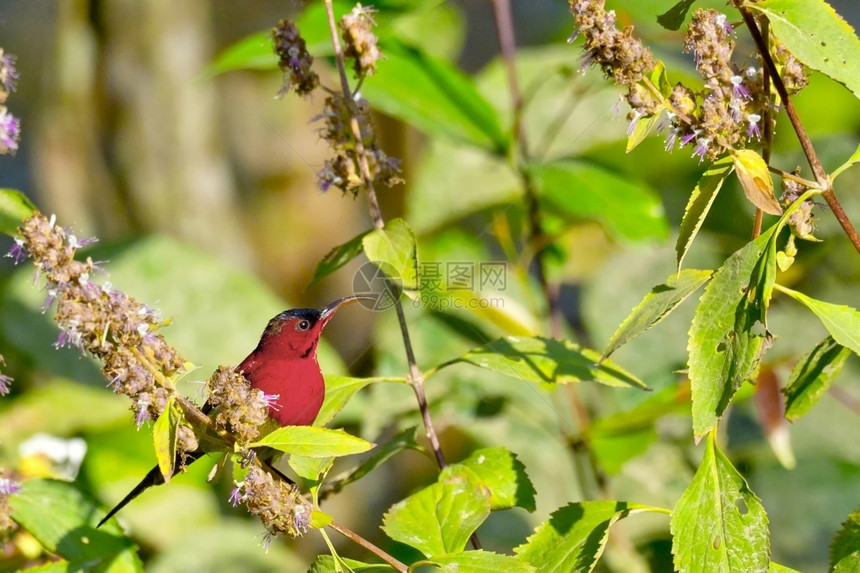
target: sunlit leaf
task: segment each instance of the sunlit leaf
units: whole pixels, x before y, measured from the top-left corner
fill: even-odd
[[[669,277],[666,282],[653,288],[645,297],[631,312],[614,333],[602,355],[602,359],[611,355],[615,350],[635,337],[649,329],[671,313],[677,306],[709,280],[714,271],[685,269],[676,274]]]
[[[833,541],[830,548],[830,564],[832,573],[855,573],[860,570],[860,508],[858,508],[846,519]]]
[[[820,398],[840,373],[851,351],[835,342],[832,337],[828,336],[800,359],[791,373],[787,387],[783,389],[786,399],[786,410],[785,415],[788,420],[795,421],[805,414]]]
[[[675,569],[681,573],[708,571],[766,572],[770,561],[768,520],[760,499],[750,490],[745,480],[721,451],[716,447],[713,431],[707,441],[705,453],[693,480],[674,508],[670,522]]]
[[[364,236],[362,243],[365,254],[370,261],[377,263],[385,274],[408,295],[414,296],[418,289],[417,249],[415,236],[405,221],[399,218],[388,221],[383,229],[377,229]]]
[[[299,477],[313,484],[319,481],[321,475],[328,471],[333,465],[335,457],[309,457],[297,455],[290,455],[288,462],[289,466],[294,470]]]
[[[778,216],[782,213],[782,209],[774,194],[774,189],[772,177],[762,156],[752,150],[744,149],[731,153],[737,175],[747,199],[764,212]]]
[[[730,156],[726,156],[713,163],[702,176],[692,193],[686,207],[679,229],[679,234],[676,244],[678,267],[680,271],[684,259],[691,244],[701,227],[724,181],[734,168],[733,162]]]
[[[516,557],[481,550],[477,550],[433,556],[428,562],[438,566],[438,570],[442,573],[458,573],[462,572],[477,573],[536,573],[535,569],[529,564]]]
[[[96,502],[69,482],[51,480],[31,480],[23,482],[21,491],[10,498],[13,520],[30,533],[49,551],[59,555],[69,562],[69,570],[105,571],[111,573],[143,572],[143,566],[130,539],[124,536],[119,526],[112,521],[97,529],[96,525],[102,513]]]
[[[536,164],[530,166],[543,208],[565,217],[594,219],[600,221],[612,237],[624,241],[637,241],[663,239],[668,235],[668,226],[659,195],[645,184],[620,176],[594,164],[571,160],[561,160],[546,164]]]
[[[514,552],[523,560],[534,566],[537,571],[551,573],[573,572],[586,573],[592,571],[605,547],[611,525],[630,514],[645,511],[653,511],[653,508],[626,502],[608,500],[573,503],[553,512],[549,520],[539,525],[525,543],[515,548]]]
[[[817,316],[833,338],[837,343],[848,348],[856,354],[860,354],[860,312],[851,307],[829,303],[817,300],[807,296],[802,293],[780,286],[779,290],[805,305]]]
[[[315,458],[338,457],[366,452],[372,448],[374,444],[349,434],[340,429],[335,430],[312,426],[286,426],[275,430],[256,442],[249,445],[253,447],[266,446],[286,453]]]
[[[495,340],[481,347],[473,349],[461,357],[443,364],[439,368],[446,367],[459,362],[464,362],[525,381],[539,383],[548,389],[552,389],[554,385],[574,382],[593,381],[610,386],[647,388],[642,381],[608,361],[604,361],[598,365],[600,356],[596,351],[581,347],[569,341],[538,337],[508,337]]]
[[[325,395],[323,404],[316,418],[314,425],[323,426],[329,423],[347,404],[358,391],[370,384],[384,382],[406,384],[405,378],[389,377],[380,377],[358,378],[335,375],[325,375]]]
[[[658,124],[661,118],[662,113],[662,109],[658,109],[654,114],[638,118],[635,122],[628,136],[626,148],[626,152],[629,153],[641,143],[654,129]]]
[[[369,231],[360,234],[345,243],[333,248],[317,265],[313,278],[314,282],[331,274],[352,260],[362,252],[362,241]]]
[[[278,69],[278,57],[274,51],[271,30],[265,30],[246,37],[231,45],[218,54],[206,69],[205,76],[212,77],[230,71],[242,69],[267,70]]]
[[[696,436],[701,436],[711,429],[725,410],[737,390],[753,373],[758,365],[766,334],[752,331],[762,312],[751,298],[751,276],[779,225],[774,225],[759,237],[731,255],[713,276],[696,310],[690,331],[688,343],[689,361],[689,374],[692,392],[693,429]]]
[[[439,481],[425,488],[391,507],[384,517],[382,527],[386,534],[393,539],[416,548],[426,556],[458,552],[463,550],[471,535],[490,514],[489,492],[462,473],[440,475]]]
[[[21,192],[14,189],[0,188],[0,232],[13,237],[17,235],[17,229],[24,221],[35,213],[36,208],[32,202]]]
[[[344,564],[356,573],[361,572],[378,573],[394,571],[396,570],[387,564],[368,564],[356,560],[345,558],[339,558],[341,569],[338,569],[335,564],[335,558],[330,555],[319,555],[310,567],[307,573],[343,573],[346,571],[343,567]]]
[[[457,466],[463,466],[474,472],[482,485],[487,488],[490,493],[491,510],[507,509],[513,507],[521,507],[529,511],[535,511],[535,490],[525,471],[525,467],[515,454],[502,447],[496,447],[476,450],[466,459],[449,467],[456,471]]]
[[[178,426],[182,419],[181,411],[176,407],[173,394],[171,395],[162,413],[155,422],[153,426],[153,438],[158,465],[166,484],[169,482],[174,473],[174,465],[176,457],[177,433]]]
[[[748,7],[767,16],[774,34],[788,49],[792,54],[809,67],[825,74],[847,87],[856,96],[860,99],[860,41],[851,26],[824,0],[764,0],[756,3],[747,3]]]

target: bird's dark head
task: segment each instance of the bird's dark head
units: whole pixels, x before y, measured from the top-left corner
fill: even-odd
[[[259,349],[273,347],[283,357],[295,357],[304,359],[315,355],[316,348],[323,329],[340,307],[368,298],[359,296],[352,296],[339,299],[320,309],[293,309],[282,312],[269,321],[261,340]]]

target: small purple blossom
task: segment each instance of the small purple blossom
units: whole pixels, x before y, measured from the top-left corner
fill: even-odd
[[[693,152],[692,157],[699,156],[699,164],[703,161],[708,150],[708,146],[710,143],[710,138],[704,137],[697,139],[697,145]]]
[[[99,241],[96,237],[91,237],[80,239],[73,234],[69,234],[67,238],[70,247],[76,249],[80,248],[85,247]]]
[[[733,26],[727,21],[727,16],[724,14],[719,14],[716,18],[716,24],[724,29],[727,34],[733,34],[734,30]]]
[[[13,380],[13,378],[7,375],[0,374],[0,395],[5,395],[10,392],[9,385]]]
[[[666,138],[666,142],[664,148],[666,152],[670,152],[674,150],[679,129],[678,127],[673,127],[669,132]]]
[[[268,553],[272,542],[274,540],[275,534],[269,531],[266,531],[262,538],[261,545],[264,549],[266,553]]]
[[[24,246],[24,241],[20,238],[15,238],[15,244],[13,245],[5,256],[12,258],[16,265],[28,257],[27,249]]]
[[[272,410],[277,411],[280,409],[280,405],[278,401],[280,397],[280,394],[270,394],[262,393],[262,399],[266,406]]]
[[[758,123],[763,118],[758,114],[748,114],[747,119],[749,123],[747,129],[747,136],[753,138],[760,140],[761,136],[760,129]]]
[[[735,75],[731,77],[732,88],[732,92],[733,98],[738,99],[751,99],[751,96],[749,92],[743,84],[743,76]]]
[[[19,76],[15,66],[17,60],[16,56],[9,54],[3,54],[2,50],[0,50],[0,83],[2,83],[4,90],[8,93],[15,91],[17,87],[17,80]]]
[[[8,496],[17,493],[21,490],[21,484],[18,482],[8,478],[0,478],[0,495],[4,495]]]
[[[9,113],[5,107],[0,106],[0,154],[14,154],[18,148],[18,141],[20,138],[20,120]]]
[[[753,67],[748,67],[744,72],[748,79],[752,80],[756,78],[757,77],[759,72],[757,68]]]
[[[44,314],[52,305],[56,299],[58,292],[56,289],[48,289],[46,298],[42,307],[41,312]]]
[[[233,507],[237,507],[241,501],[242,496],[241,495],[240,490],[242,483],[237,483],[231,493],[229,497],[229,501]]]
[[[697,129],[690,134],[684,136],[681,140],[680,146],[683,147],[687,145],[697,138],[701,130]]]
[[[298,504],[294,509],[293,522],[296,529],[299,533],[306,533],[310,524],[310,517],[311,513],[306,505],[302,504]]]
[[[139,399],[137,404],[138,408],[135,419],[136,425],[139,431],[143,424],[149,420],[148,408],[149,404],[149,400],[145,398]]]

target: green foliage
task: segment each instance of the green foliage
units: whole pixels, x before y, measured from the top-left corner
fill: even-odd
[[[768,570],[770,559],[768,521],[760,499],[750,490],[746,481],[716,445],[715,433],[711,431],[706,444],[705,453],[693,480],[673,510],[670,525],[673,537],[673,550],[675,567],[680,573],[705,571],[734,571],[763,572]]]
[[[515,557],[482,550],[477,551],[466,551],[458,553],[436,555],[426,562],[418,562],[416,566],[424,563],[436,565],[441,573],[456,573],[467,570],[471,573],[533,573],[537,572],[532,566]]]
[[[835,180],[836,178],[855,164],[860,162],[860,144],[858,144],[857,148],[851,156],[831,174],[831,180]]]
[[[677,262],[679,271],[689,248],[699,231],[723,183],[734,168],[734,163],[730,155],[713,163],[704,173],[689,198],[679,229],[679,234],[676,243]]]
[[[37,210],[33,204],[24,194],[17,190],[12,189],[0,188],[0,232],[13,237],[17,235],[17,229],[25,219],[29,217]]]
[[[747,199],[753,204],[764,212],[778,216],[782,213],[782,209],[774,194],[773,181],[767,165],[759,153],[749,149],[744,149],[731,154],[737,175]]]
[[[314,282],[333,273],[359,255],[363,249],[363,239],[370,232],[368,231],[359,234],[345,243],[333,248],[317,265],[313,278]]]
[[[515,454],[501,447],[478,449],[466,459],[442,471],[458,473],[464,469],[472,472],[477,481],[490,492],[490,503],[492,511],[516,507],[521,507],[529,511],[535,511],[535,490],[525,471],[525,467]]]
[[[830,549],[830,556],[831,572],[836,573],[846,573],[860,571],[860,508],[851,513],[834,539]]]
[[[835,342],[833,338],[828,336],[800,359],[792,371],[787,386],[782,390],[786,397],[786,410],[785,415],[788,420],[795,421],[807,413],[810,408],[818,401],[842,370],[851,351]]]
[[[393,567],[383,564],[368,564],[356,560],[344,558],[336,558],[330,555],[319,555],[308,570],[308,573],[343,573],[344,571],[365,572],[375,573],[376,572],[387,572],[394,571]],[[339,563],[336,566],[336,559]],[[344,568],[349,566],[349,570]]]
[[[376,229],[365,236],[362,241],[364,252],[369,260],[380,265],[380,269],[400,288],[408,295],[414,296],[419,288],[418,277],[417,243],[414,234],[405,221],[401,219],[395,219],[388,222],[383,229]]]
[[[508,337],[496,340],[478,348],[473,349],[460,357],[440,365],[439,369],[461,362],[467,363],[528,382],[538,383],[548,390],[552,390],[555,385],[585,381],[592,381],[611,386],[647,389],[646,385],[639,379],[608,361],[599,362],[600,356],[596,351],[580,347],[569,341],[563,341],[540,337]]]
[[[748,4],[749,8],[766,15],[775,35],[798,59],[808,66],[827,75],[845,86],[860,99],[860,42],[853,29],[825,0],[765,0],[761,2]]]
[[[175,398],[172,394],[168,399],[164,410],[155,422],[153,428],[153,438],[158,465],[166,484],[173,477],[177,450],[177,433],[178,427],[182,420],[182,414],[175,402]]]
[[[860,312],[853,308],[842,305],[838,305],[817,300],[796,291],[780,286],[779,290],[805,305],[817,316],[836,342],[849,349],[856,354],[860,354]]]
[[[324,426],[333,420],[336,415],[343,409],[356,393],[370,384],[384,382],[405,384],[406,380],[402,378],[388,377],[355,378],[346,376],[326,375],[325,380],[326,391],[324,401],[315,421],[315,425]]]
[[[70,483],[53,480],[37,480],[26,480],[20,492],[12,497],[12,518],[34,536],[42,545],[68,562],[68,569],[116,573],[143,572],[143,567],[133,544],[115,523],[109,523],[96,530],[100,514],[99,508],[89,496]]]
[[[537,571],[551,573],[566,571],[589,572],[593,570],[597,561],[604,551],[610,528],[614,523],[632,513],[654,510],[645,506],[624,502],[607,500],[573,503],[554,512],[548,521],[542,523],[528,539],[526,543],[515,548],[515,552],[521,559],[534,566]]]
[[[322,458],[335,457],[358,454],[369,450],[375,445],[362,439],[348,434],[341,429],[334,430],[313,426],[287,426],[276,429],[249,446],[253,447],[268,447],[286,453],[315,458]]]

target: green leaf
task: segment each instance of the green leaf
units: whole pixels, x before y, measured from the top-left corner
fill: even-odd
[[[318,263],[312,280],[317,281],[331,274],[346,264],[357,256],[362,252],[362,242],[364,238],[370,231],[368,231],[358,235],[347,242],[334,248]]]
[[[311,513],[310,522],[310,526],[315,529],[321,529],[327,526],[333,522],[333,517],[321,511],[317,510],[313,510]]]
[[[361,93],[372,105],[385,113],[401,120],[428,134],[466,143],[503,155],[509,144],[508,138],[502,130],[501,123],[494,109],[478,92],[470,78],[449,63],[390,39],[383,44],[384,59],[377,63],[377,74],[365,80]]]
[[[830,547],[830,564],[832,573],[855,573],[860,570],[860,506],[845,520]]]
[[[379,377],[357,378],[335,375],[325,375],[325,393],[324,402],[313,425],[323,426],[329,423],[346,405],[358,391],[370,384],[382,382],[406,383],[405,378],[389,377]]]
[[[502,374],[526,381],[539,383],[550,391],[557,384],[586,381],[592,381],[611,386],[647,388],[642,381],[609,361],[598,364],[600,356],[596,351],[581,347],[569,341],[538,337],[509,337],[498,339],[478,348],[472,349],[463,356],[440,365],[439,369],[461,362],[469,363]]]
[[[490,514],[489,493],[463,473],[440,474],[439,481],[425,488],[391,507],[384,517],[382,527],[386,534],[393,539],[416,548],[426,556],[458,552],[463,550],[471,535]]]
[[[371,449],[375,445],[360,438],[350,435],[340,429],[334,430],[312,426],[286,426],[275,430],[256,442],[249,445],[253,447],[266,446],[286,453],[315,458],[337,457],[362,453]]]
[[[817,300],[798,292],[778,285],[778,289],[806,306],[817,316],[833,338],[837,343],[848,348],[856,354],[860,355],[860,314],[856,309],[846,306],[829,303]]]
[[[450,554],[434,555],[430,561],[417,563],[414,565],[431,564],[437,565],[442,573],[459,573],[465,571],[471,573],[533,573],[537,572],[532,566],[516,557],[504,555],[482,550],[477,550]]]
[[[860,144],[858,144],[858,147],[845,163],[844,163],[839,167],[830,175],[831,181],[835,180],[839,175],[860,161]]]
[[[737,175],[747,199],[764,212],[774,215],[782,215],[782,209],[774,194],[773,180],[765,162],[761,155],[751,149],[743,149],[731,153]]]
[[[527,309],[522,306],[512,297],[500,292],[476,292],[461,290],[446,290],[440,293],[430,293],[422,292],[421,301],[432,309],[440,307],[443,302],[451,304],[446,308],[461,308],[480,318],[484,319],[498,327],[507,334],[522,336],[530,336],[541,330],[539,321]],[[494,301],[501,301],[497,305]]]
[[[32,202],[21,192],[14,189],[0,188],[0,232],[13,237],[17,236],[17,228],[28,218],[36,212],[36,208]]]
[[[10,497],[13,519],[36,538],[48,550],[69,561],[69,570],[103,571],[112,573],[143,572],[143,566],[130,539],[126,538],[114,520],[97,529],[96,525],[102,512],[93,500],[70,483],[54,480],[37,480],[24,481],[20,492]]]
[[[786,399],[786,408],[785,417],[792,422],[804,415],[820,398],[830,386],[841,371],[850,353],[849,349],[837,344],[832,337],[828,336],[800,359],[791,373],[787,387],[783,389]]]
[[[345,565],[355,572],[383,572],[396,571],[392,567],[386,564],[368,564],[356,560],[345,558],[339,558],[340,566]],[[308,570],[308,573],[344,573],[344,568],[338,569],[335,564],[335,558],[330,555],[319,555]]]
[[[262,70],[272,70],[278,68],[278,57],[274,51],[271,30],[265,30],[246,37],[233,44],[218,54],[205,70],[204,77],[210,78],[226,72],[243,69]]]
[[[700,229],[723,183],[735,167],[731,156],[726,156],[716,161],[705,171],[691,195],[686,207],[679,229],[679,234],[676,244],[677,261],[679,271],[689,248]]]
[[[654,508],[626,502],[606,500],[572,503],[552,513],[550,519],[539,525],[525,543],[515,548],[514,552],[523,560],[529,563],[542,573],[591,572],[603,552],[611,525],[630,514],[645,511],[654,511]]]
[[[645,297],[631,312],[614,333],[600,359],[608,358],[615,350],[635,337],[649,329],[664,318],[689,296],[697,290],[711,278],[713,271],[686,269],[667,278],[666,282],[653,288]]]
[[[418,291],[417,248],[416,240],[412,231],[404,220],[399,218],[388,221],[383,229],[376,229],[366,235],[362,241],[364,252],[369,260],[379,265],[381,270],[408,295],[414,296]]]
[[[319,482],[320,476],[327,472],[332,467],[335,457],[326,457],[318,458],[295,455],[291,455],[288,460],[288,464],[296,473],[301,478],[313,485]]]
[[[653,115],[645,116],[638,119],[629,133],[625,152],[629,153],[643,141],[650,134],[660,121],[661,115],[663,110],[660,108]]]
[[[631,242],[647,240],[663,239],[668,236],[668,226],[659,195],[646,184],[625,178],[594,164],[571,160],[560,160],[546,164],[535,164],[530,167],[543,209],[568,217],[596,219],[600,221],[610,235],[617,240]]]
[[[174,473],[174,465],[176,457],[177,429],[182,419],[182,414],[175,404],[175,397],[171,395],[163,411],[154,424],[153,429],[153,438],[158,465],[166,484],[169,482]]]
[[[663,27],[669,30],[676,31],[680,28],[686,18],[687,13],[696,0],[680,0],[667,11],[657,16],[657,22]]]
[[[716,423],[743,382],[751,376],[758,365],[766,335],[753,332],[753,327],[763,313],[751,298],[753,294],[768,289],[756,288],[751,278],[779,225],[775,225],[753,241],[730,256],[714,275],[697,307],[689,334],[688,346],[689,358],[689,377],[691,382],[693,425],[695,435],[700,436],[708,432]]]
[[[461,467],[467,468],[473,472],[480,484],[486,488],[490,494],[491,509],[495,511],[515,507],[521,507],[532,513],[535,509],[535,490],[525,471],[525,467],[515,454],[502,447],[495,447],[476,450],[466,459],[447,468],[455,472]]]
[[[788,49],[792,54],[809,67],[821,72],[847,87],[856,96],[860,99],[860,42],[852,27],[823,0],[764,0],[757,3],[748,3],[748,7],[767,16],[774,34]]]
[[[800,573],[799,571],[790,568],[779,564],[774,562],[770,562],[768,570],[768,573]]]
[[[768,570],[770,558],[767,516],[759,498],[750,490],[746,482],[715,444],[714,432],[710,432],[704,456],[692,481],[672,512],[670,527],[673,538],[674,567],[681,573],[705,571],[763,572]]]
[[[408,449],[423,451],[416,439],[417,428],[413,426],[403,430],[382,445],[375,448],[373,453],[359,465],[336,477],[332,481],[325,484],[323,489],[320,493],[320,498],[324,499],[339,492],[347,485],[367,475],[373,470],[399,452]]]

